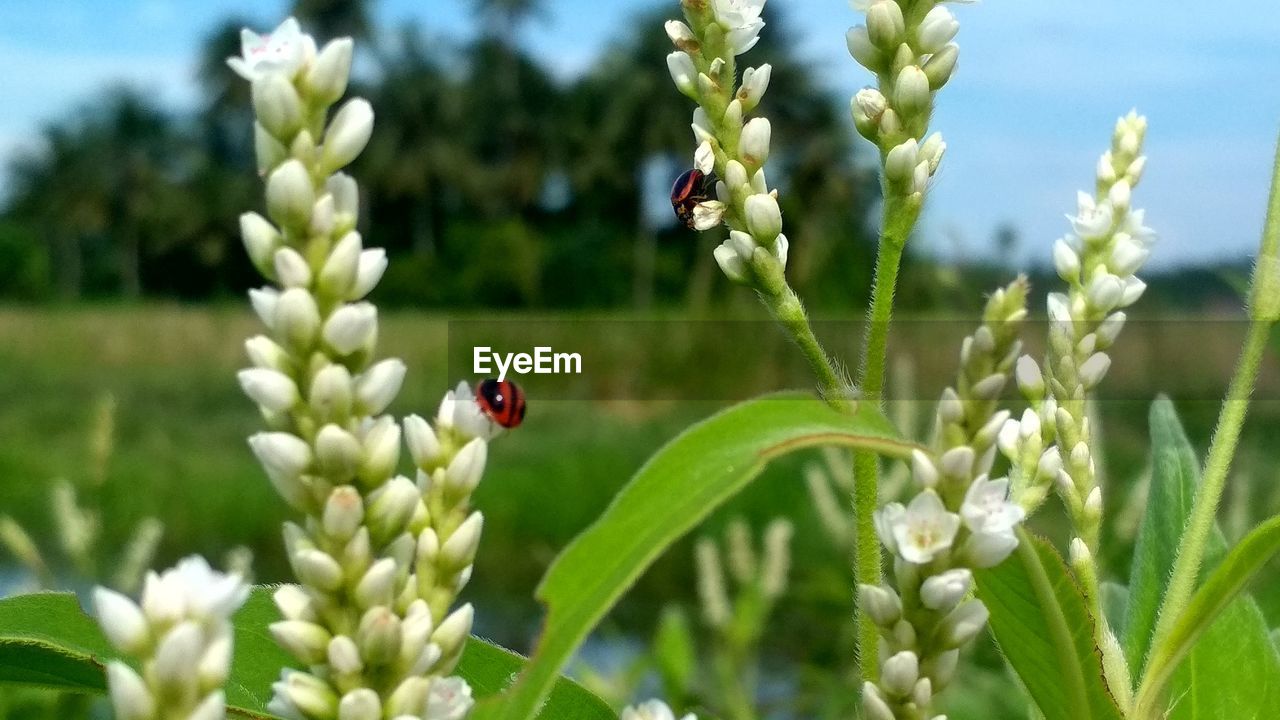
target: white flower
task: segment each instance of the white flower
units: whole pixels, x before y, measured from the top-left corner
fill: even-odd
[[[766,0],[713,0],[713,7],[717,20],[727,33],[727,44],[735,56],[746,52],[756,45],[759,39],[759,34],[765,23],[761,18],[761,13]]]
[[[960,524],[960,517],[946,509],[937,493],[930,489],[926,489],[914,498],[900,518],[893,522],[891,528],[899,555],[908,562],[922,564],[930,562],[940,552],[950,547]]]
[[[462,677],[454,677],[434,679],[431,684],[424,720],[461,720],[467,716],[474,703],[471,689]]]
[[[960,511],[966,525],[972,532],[992,534],[1009,533],[1026,515],[1022,507],[1008,500],[1009,490],[1009,482],[1007,478],[991,480],[984,476],[979,476],[970,486]]]
[[[280,73],[291,77],[314,52],[314,40],[302,33],[298,21],[291,16],[272,32],[262,36],[246,28],[241,31],[242,56],[227,58],[227,63],[237,74],[252,82],[270,73]]]
[[[887,503],[883,508],[874,513],[873,518],[876,531],[882,543],[890,553],[897,554],[897,545],[893,532],[893,527],[905,517],[905,507],[900,503]]]
[[[620,720],[675,720],[674,712],[662,700],[652,699],[638,705],[625,708],[622,713]],[[684,716],[681,720],[698,720],[692,712]]]
[[[238,575],[221,573],[212,569],[204,558],[192,555],[182,561],[174,568],[159,574],[152,572],[148,574],[145,581],[142,602],[144,609],[159,607],[177,609],[176,615],[205,620],[228,619],[248,598],[249,588]]]
[[[1086,240],[1102,238],[1108,235],[1111,231],[1114,220],[1114,211],[1110,201],[1096,202],[1093,196],[1083,192],[1078,192],[1078,208],[1076,217],[1068,216],[1077,235]]]
[[[455,389],[447,392],[439,407],[437,415],[437,427],[448,428],[467,438],[480,438],[486,440],[493,438],[501,432],[501,426],[491,420],[481,409],[469,385],[464,381],[458,384]]]
[[[712,229],[720,225],[728,206],[724,202],[717,200],[709,200],[696,205],[693,212],[694,224],[694,229],[698,231],[704,231]]]

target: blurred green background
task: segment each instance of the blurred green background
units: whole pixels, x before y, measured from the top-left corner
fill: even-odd
[[[165,526],[158,563],[197,551],[215,558],[241,545],[252,549],[259,581],[286,580],[278,529],[286,514],[244,443],[261,422],[235,383],[243,339],[259,331],[243,293],[258,282],[237,238],[237,215],[262,203],[254,171],[248,89],[222,63],[238,50],[239,19],[208,31],[194,111],[176,113],[133,88],[107,89],[43,127],[42,141],[12,159],[0,212],[0,509],[34,535],[63,585],[82,586],[69,559],[60,554],[50,497],[55,479],[67,480],[104,513],[100,547],[108,564],[142,517],[160,517]],[[378,118],[373,144],[353,169],[363,189],[365,243],[388,248],[392,266],[373,298],[383,308],[382,349],[408,362],[410,377],[392,412],[427,414],[459,375],[449,322],[564,323],[563,346],[588,358],[618,356],[616,342],[595,323],[626,323],[718,319],[763,320],[752,298],[723,280],[710,255],[718,233],[697,237],[668,223],[652,188],[679,174],[690,153],[689,104],[668,86],[661,10],[633,24],[581,76],[559,77],[514,41],[540,6],[531,0],[477,0],[472,7],[482,33],[445,51],[414,28],[376,28],[367,1],[301,0],[294,10],[321,37],[351,34],[367,49],[353,90],[372,99]],[[532,392],[528,422],[496,443],[476,502],[486,515],[486,532],[468,598],[478,605],[477,630],[513,648],[528,650],[540,617],[530,593],[556,552],[596,516],[631,473],[667,439],[731,399],[705,390],[707,371],[753,365],[762,371],[743,380],[743,396],[796,384],[798,360],[781,336],[766,328],[752,343],[697,343],[697,373],[623,356],[591,378],[614,389],[642,386],[653,394]],[[771,27],[750,60],[774,64],[773,87],[760,111],[772,118],[777,152],[770,171],[783,182],[793,282],[818,318],[835,321],[828,334],[840,355],[853,362],[872,268],[878,181],[852,131],[843,102],[790,44],[789,20],[773,3],[766,17]],[[1157,390],[1173,391],[1196,447],[1205,448],[1240,336],[1240,298],[1248,262],[1225,257],[1218,264],[1153,273],[1135,326],[1097,410],[1106,436],[1107,570],[1123,578],[1144,493],[1147,406]],[[822,533],[801,475],[811,457],[780,463],[710,522],[704,533],[718,533],[730,517],[745,516],[757,530],[780,514],[797,523],[791,588],[765,639],[766,665],[785,688],[821,694],[807,669],[848,667],[851,599],[847,561]],[[944,322],[958,338],[988,290],[1015,273],[1005,262],[1021,242],[1018,228],[995,231],[987,259],[956,264],[918,253],[908,257],[899,301],[905,316]],[[1229,539],[1280,507],[1280,379],[1272,356],[1221,517]],[[663,557],[605,624],[599,665],[616,669],[648,637],[665,602],[696,606],[689,542]],[[932,399],[953,371],[957,347],[922,324],[906,324],[894,343],[895,416],[926,435]],[[953,701],[952,718],[988,717],[1021,707],[1010,699],[994,649],[983,643],[976,651],[984,668]],[[1264,583],[1256,590],[1274,625],[1280,622],[1280,583]],[[104,453],[97,426],[104,397],[115,403],[110,453]],[[0,595],[25,581],[14,559],[0,552]],[[1033,271],[1038,307],[1053,278]],[[1062,541],[1053,511],[1036,524]],[[774,717],[791,717],[784,703],[771,701]]]

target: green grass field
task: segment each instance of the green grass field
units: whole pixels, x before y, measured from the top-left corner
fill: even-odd
[[[161,307],[54,309],[0,309],[0,511],[19,519],[47,549],[55,543],[48,498],[51,479],[62,477],[87,487],[93,463],[89,437],[99,399],[108,392],[117,400],[115,451],[102,489],[86,491],[105,510],[104,553],[118,548],[137,519],[154,514],[167,524],[160,562],[198,551],[215,558],[237,544],[253,548],[260,582],[286,579],[278,528],[286,514],[250,453],[244,438],[261,427],[253,406],[239,391],[234,374],[243,364],[241,342],[257,330],[257,321],[239,308]],[[531,591],[558,549],[590,522],[647,456],[687,424],[726,404],[703,390],[707,367],[749,367],[741,349],[697,350],[702,374],[663,365],[652,373],[640,372],[649,357],[659,364],[664,348],[648,348],[642,356],[579,318],[563,323],[561,342],[591,357],[609,357],[604,383],[658,383],[660,400],[592,400],[585,390],[568,401],[530,387],[531,408],[526,425],[495,443],[477,502],[488,517],[470,597],[479,607],[479,629],[516,648],[527,647],[539,615]],[[772,639],[783,651],[806,647],[818,657],[842,650],[827,628],[848,616],[850,591],[844,562],[819,531],[796,461],[780,463],[710,522],[715,527],[739,513],[760,527],[773,515],[788,515],[797,522],[792,597]],[[1133,521],[1142,499],[1133,489],[1145,466],[1145,420],[1154,378],[1131,366],[1117,369],[1111,400],[1100,403],[1100,418],[1106,427],[1110,573],[1125,574]],[[411,371],[394,413],[430,413],[452,378],[447,377],[449,327],[442,317],[405,313],[383,317],[381,348],[407,362]],[[1280,507],[1276,465],[1280,443],[1280,405],[1271,394],[1257,404],[1243,443],[1242,459],[1222,516],[1228,538]],[[1196,446],[1205,448],[1216,412],[1211,385],[1229,374],[1234,338],[1201,338],[1198,352],[1145,351],[1172,377],[1207,377],[1193,396],[1178,402]],[[694,602],[690,548],[686,542],[660,561],[611,619],[605,630],[644,636],[662,600]],[[954,348],[917,327],[906,327],[898,351],[924,350],[917,394],[933,396],[954,364]],[[786,386],[798,367],[781,338],[762,333],[750,350],[769,371],[752,377],[763,387]],[[1280,583],[1257,588],[1273,620],[1280,616]],[[1047,513],[1036,526],[1054,536],[1054,513]]]

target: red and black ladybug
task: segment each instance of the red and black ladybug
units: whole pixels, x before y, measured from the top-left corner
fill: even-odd
[[[695,229],[694,210],[697,205],[712,199],[717,181],[715,173],[706,174],[695,168],[685,172],[676,180],[671,193],[671,202],[677,218],[690,229]]]
[[[477,386],[476,401],[483,412],[492,420],[508,430],[519,426],[525,417],[526,409],[526,400],[524,391],[515,383],[509,380],[491,379],[484,380]]]

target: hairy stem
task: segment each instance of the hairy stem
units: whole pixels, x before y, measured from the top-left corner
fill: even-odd
[[[1280,251],[1280,149],[1278,147],[1265,229],[1253,281],[1250,324],[1244,347],[1222,408],[1206,462],[1202,481],[1187,528],[1181,539],[1167,594],[1161,606],[1152,645],[1152,655],[1157,653],[1185,609],[1196,586],[1209,535],[1213,530],[1217,509],[1227,478],[1271,331],[1276,321],[1277,267],[1277,255]],[[1153,680],[1149,671],[1141,682],[1135,709],[1137,718],[1156,718],[1155,708],[1164,683]]]
[[[906,241],[920,213],[920,198],[905,198],[888,193],[886,189],[881,238],[877,258],[872,302],[868,317],[859,383],[859,389],[866,400],[880,404],[884,390],[889,326],[891,322],[898,274]],[[855,581],[864,584],[879,584],[882,573],[880,548],[874,524],[874,514],[878,505],[878,459],[876,454],[859,452],[854,456],[854,507],[856,523]],[[870,679],[878,676],[878,658],[876,650],[879,632],[873,620],[859,610],[858,653],[864,678]]]
[[[789,284],[784,284],[777,296],[761,294],[761,299],[775,317],[786,330],[806,358],[817,381],[824,400],[838,409],[848,409],[849,390],[837,367],[814,333],[806,312],[801,301]]]

